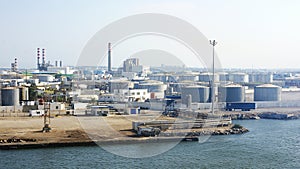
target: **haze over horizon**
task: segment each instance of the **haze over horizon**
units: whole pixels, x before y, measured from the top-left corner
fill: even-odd
[[[10,65],[17,56],[20,68],[34,68],[36,64],[36,48],[46,48],[46,56],[52,63],[56,60],[63,60],[65,65],[76,65],[76,61],[85,45],[92,36],[98,31],[105,26],[117,20],[127,16],[143,13],[158,13],[171,15],[177,17],[186,21],[198,28],[208,39],[216,39],[218,42],[216,49],[223,68],[300,68],[299,62],[300,51],[296,49],[300,41],[300,10],[300,1],[294,0],[280,1],[282,0],[264,0],[266,1],[252,0],[241,1],[235,0],[221,1],[213,0],[209,1],[201,0],[191,0],[187,1],[171,0],[161,1],[157,0],[151,1],[136,1],[132,0],[124,1],[102,1],[92,0],[87,2],[78,0],[71,1],[65,0],[41,1],[35,0],[21,1],[13,0],[9,1],[1,0],[0,11],[1,24],[0,33],[0,56],[1,58],[0,67],[10,67]],[[143,47],[148,49],[148,45],[156,42],[150,40],[144,44],[137,42],[132,42],[132,45],[128,45],[119,46],[119,49],[113,52],[113,66],[116,67],[120,66],[121,57],[129,57],[134,54],[141,51],[134,50],[134,44],[140,44],[139,48]],[[187,66],[199,66],[192,60],[187,60]],[[182,57],[186,54],[180,54]]]

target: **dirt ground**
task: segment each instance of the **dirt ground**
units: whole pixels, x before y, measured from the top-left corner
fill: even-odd
[[[41,132],[44,125],[44,117],[0,117],[0,145],[3,140],[13,139],[25,140],[24,142],[46,143],[67,142],[80,142],[100,140],[130,140],[135,138],[129,137],[136,135],[132,130],[132,121],[141,120],[153,120],[159,118],[159,117],[153,115],[151,116],[144,116],[128,115],[126,116],[115,115],[106,117],[102,116],[62,116],[54,117],[50,118],[50,122],[51,132]]]
[[[62,117],[57,117],[51,118],[50,124],[51,130],[50,132],[42,132],[43,124],[43,117],[10,117],[0,118],[0,140],[5,140],[13,138],[24,140],[34,139],[34,142],[40,143],[47,142],[45,143],[54,142],[81,142],[88,141],[99,138],[104,139],[109,139],[123,137],[127,135],[134,134],[130,131],[131,127],[131,121],[127,120],[123,118],[101,117],[85,117],[66,116]],[[123,135],[122,132],[123,129]]]

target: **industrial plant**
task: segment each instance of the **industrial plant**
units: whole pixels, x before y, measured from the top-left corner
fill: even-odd
[[[300,107],[300,91],[299,87],[300,73],[296,72],[286,72],[270,70],[225,69],[212,72],[199,68],[180,68],[180,71],[161,71],[156,67],[142,65],[139,58],[129,58],[123,61],[122,67],[114,68],[112,62],[113,58],[111,44],[108,42],[107,59],[107,66],[93,67],[76,67],[64,66],[62,61],[46,62],[46,49],[36,48],[37,67],[30,69],[22,69],[22,63],[17,63],[17,57],[11,65],[11,69],[2,69],[0,73],[1,94],[0,101],[0,117],[44,117],[44,124],[41,128],[47,132],[51,130],[50,119],[57,116],[108,116],[112,117],[119,116],[125,116],[132,117],[132,129],[137,136],[167,136],[169,132],[174,130],[174,125],[181,130],[193,129],[194,134],[205,128],[232,126],[231,115],[236,113],[241,114],[267,109]],[[159,118],[151,122],[142,119],[153,115],[158,114]],[[190,137],[193,133],[185,132]],[[194,119],[188,122],[185,118]]]

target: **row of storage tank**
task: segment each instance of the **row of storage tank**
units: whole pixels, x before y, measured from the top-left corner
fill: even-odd
[[[221,102],[244,102],[245,100],[245,87],[240,85],[226,85],[228,86],[218,87],[218,101]],[[211,91],[210,87],[202,86],[187,86],[182,88],[182,92],[181,96],[182,100],[182,103],[187,104],[187,99],[190,94],[193,102],[205,103],[210,102],[210,99]],[[274,85],[269,84],[265,84],[265,85],[256,86],[254,89],[254,101],[280,101],[281,99],[281,87]]]
[[[211,101],[210,98],[211,91],[210,87],[198,85],[192,86],[187,86],[191,84],[182,83],[177,86],[173,83],[171,88],[181,93],[182,102],[185,103],[188,95],[191,95],[193,103],[194,102],[206,103]],[[130,88],[141,89],[146,89],[150,92],[165,93],[163,92],[167,89],[167,85],[162,82],[152,80],[138,83],[134,83],[130,81],[123,81],[118,80],[109,82],[109,88],[111,93],[117,89],[126,89]],[[225,86],[219,87],[214,91],[218,91],[218,102],[245,102],[245,87],[240,85],[234,84]],[[269,84],[263,84],[265,85],[256,86],[254,89],[254,101],[281,101],[281,87]],[[170,93],[173,93],[172,89]]]
[[[20,105],[21,100],[22,101],[26,101],[29,100],[29,89],[26,87],[5,87],[7,88],[3,88],[0,90],[1,92],[1,97],[0,102],[2,106],[15,106]]]
[[[235,83],[242,83],[255,82],[268,83],[272,83],[273,81],[273,74],[271,73],[262,73],[264,72],[258,73],[253,73],[249,74],[245,73],[236,73],[238,72],[233,73],[217,72],[214,76],[214,80],[218,82],[219,81],[231,81]],[[182,75],[172,74],[154,74],[149,76],[150,79],[165,82],[174,82],[191,81],[195,81],[208,82],[212,81],[212,73],[206,72],[204,72],[199,74],[195,73],[186,74]]]

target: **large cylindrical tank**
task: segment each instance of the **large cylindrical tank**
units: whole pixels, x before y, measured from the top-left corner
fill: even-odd
[[[182,88],[182,92],[181,97],[183,105],[188,103],[188,102],[187,98],[189,94],[191,97],[192,102],[205,103],[209,102],[209,94],[210,88],[205,86],[187,86]]]
[[[242,102],[244,101],[245,89],[243,86],[239,85],[229,85],[225,86],[222,86],[218,88],[218,101],[221,102]]]
[[[228,73],[224,72],[218,72],[219,78],[219,79],[221,82],[228,81],[229,81],[229,77]]]
[[[40,82],[51,82],[55,79],[54,78],[52,75],[44,74],[40,74],[36,76],[37,80],[38,78]]]
[[[20,96],[19,97],[20,101],[25,101],[29,100],[29,89],[26,87],[20,87],[19,90],[19,94]]]
[[[249,78],[248,74],[244,73],[230,73],[228,79],[229,77],[229,81],[231,81],[235,83],[245,83],[249,82]]]
[[[9,88],[2,88],[1,90],[2,106],[15,106],[19,105],[19,89],[17,88],[11,87],[7,87]]]
[[[265,85],[256,86],[254,89],[254,101],[280,101],[281,99],[281,87],[275,85],[267,84],[263,84]]]
[[[148,89],[148,92],[162,92],[166,90],[167,89],[167,85],[162,82],[150,81],[149,82],[141,83],[137,86],[139,90],[140,89]]]
[[[201,73],[199,76],[199,81],[202,82],[211,82],[213,77],[213,74],[211,73]],[[215,82],[217,82],[221,79],[219,79],[219,75],[217,74],[215,74],[214,77]]]

